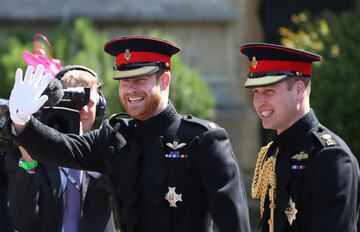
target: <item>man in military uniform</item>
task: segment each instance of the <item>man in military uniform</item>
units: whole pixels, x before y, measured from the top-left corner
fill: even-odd
[[[46,96],[40,96],[50,77],[42,75],[42,68],[38,67],[33,75],[33,68],[28,68],[23,82],[21,70],[17,71],[15,84],[9,101],[13,130],[15,141],[25,147],[36,160],[53,163],[58,165],[97,171],[106,174],[111,178],[116,198],[122,232],[159,232],[163,231],[200,232],[212,231],[213,221],[221,231],[238,232],[250,231],[246,196],[236,161],[226,131],[212,122],[199,119],[195,117],[179,115],[169,100],[169,87],[171,79],[170,64],[171,56],[181,50],[178,46],[167,41],[149,37],[133,36],[113,39],[103,46],[106,52],[116,57],[114,79],[119,81],[119,98],[131,119],[120,114],[103,122],[101,129],[79,136],[62,134],[42,124],[31,115],[36,112],[46,99]]]
[[[244,86],[251,89],[253,94],[253,105],[262,122],[263,128],[275,130],[277,135],[273,142],[260,150],[256,165],[252,188],[252,197],[260,200],[261,227],[263,231],[277,232],[294,231],[310,232],[319,231],[328,231],[344,232],[356,231],[359,203],[358,197],[359,191],[359,167],[356,159],[344,141],[324,126],[320,124],[310,106],[310,79],[312,62],[321,61],[322,57],[316,54],[272,44],[252,43],[241,46],[240,51],[249,58],[250,72]]]

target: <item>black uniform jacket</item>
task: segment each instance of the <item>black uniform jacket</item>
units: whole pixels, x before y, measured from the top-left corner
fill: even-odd
[[[156,116],[146,121],[140,121],[132,119],[124,119],[118,115],[109,120],[105,120],[101,128],[83,136],[61,134],[39,123],[35,118],[31,119],[26,129],[14,139],[25,147],[36,160],[53,163],[62,166],[66,166],[98,171],[109,175],[112,181],[116,197],[122,232],[142,231],[153,232],[171,231],[186,232],[203,232],[212,231],[212,221],[218,226],[221,232],[250,231],[246,195],[232,148],[225,130],[212,123],[189,116],[180,116],[170,102],[166,109]],[[169,195],[166,200],[167,193],[171,193],[170,188],[179,196]],[[170,206],[169,199],[177,199]]]
[[[18,167],[18,162],[20,155],[19,149],[14,149],[11,153],[6,156],[6,165],[9,177],[9,198],[8,213],[11,224],[18,232],[61,232],[63,219],[63,192],[61,186],[60,172],[58,166],[47,164],[39,163],[35,174],[30,174],[20,167]],[[108,181],[104,175],[96,179],[84,173],[82,179],[81,194],[82,192],[82,200],[80,230],[82,232],[114,232],[115,228],[110,201],[110,195],[106,185]]]
[[[7,173],[5,167],[5,160],[6,154],[4,154],[4,155],[0,153],[0,203],[0,231],[3,232],[12,232],[14,231],[11,227],[8,220],[6,207],[8,200],[8,178]]]
[[[278,148],[276,167],[276,175],[277,185],[276,194],[275,227],[276,232],[294,231],[309,232],[353,232],[357,231],[357,224],[359,204],[359,169],[358,162],[344,141],[319,123],[312,109],[310,112],[281,134],[276,138],[268,151],[267,156],[272,156]],[[291,226],[285,212],[286,210],[295,211],[289,204],[290,198],[295,203],[296,215]],[[268,231],[269,205],[265,203],[265,212],[261,223],[263,227],[263,231]]]

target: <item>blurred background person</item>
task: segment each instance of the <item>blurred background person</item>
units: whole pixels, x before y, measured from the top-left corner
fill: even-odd
[[[80,231],[95,232],[111,232],[115,231],[115,227],[112,213],[111,200],[111,191],[109,186],[107,177],[100,174],[100,173],[60,167],[43,163],[39,163],[31,158],[27,152],[21,147],[14,149],[6,158],[6,164],[9,175],[9,201],[8,212],[11,223],[18,232],[32,231],[30,232],[51,231],[74,232]],[[100,91],[100,83],[97,74],[84,66],[67,66],[56,75],[56,78],[61,80],[62,88],[85,87],[90,89],[89,99],[86,105],[79,110],[79,134],[90,132],[95,122],[96,118],[101,118],[104,114],[106,102]],[[54,117],[63,115],[62,108],[58,111],[55,110]]]
[[[8,220],[6,212],[6,206],[8,198],[8,179],[5,167],[5,154],[0,154],[0,203],[0,231],[3,232],[11,232],[13,231],[10,226]]]

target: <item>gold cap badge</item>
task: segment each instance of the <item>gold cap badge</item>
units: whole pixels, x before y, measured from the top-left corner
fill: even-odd
[[[129,49],[125,49],[125,52],[124,57],[126,60],[130,60],[131,56],[132,56]]]
[[[254,69],[256,69],[256,68],[258,64],[258,63],[255,56],[253,57],[252,58],[251,64]]]

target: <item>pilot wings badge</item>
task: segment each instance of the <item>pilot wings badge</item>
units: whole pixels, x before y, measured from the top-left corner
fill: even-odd
[[[299,154],[295,154],[295,155],[291,157],[291,159],[299,161],[308,159],[309,155],[308,157],[308,154],[303,151],[302,150]]]
[[[166,143],[167,146],[174,150],[180,149],[184,147],[185,145],[186,147],[186,143],[180,143],[179,145],[179,142],[175,140],[174,139],[173,143]]]

